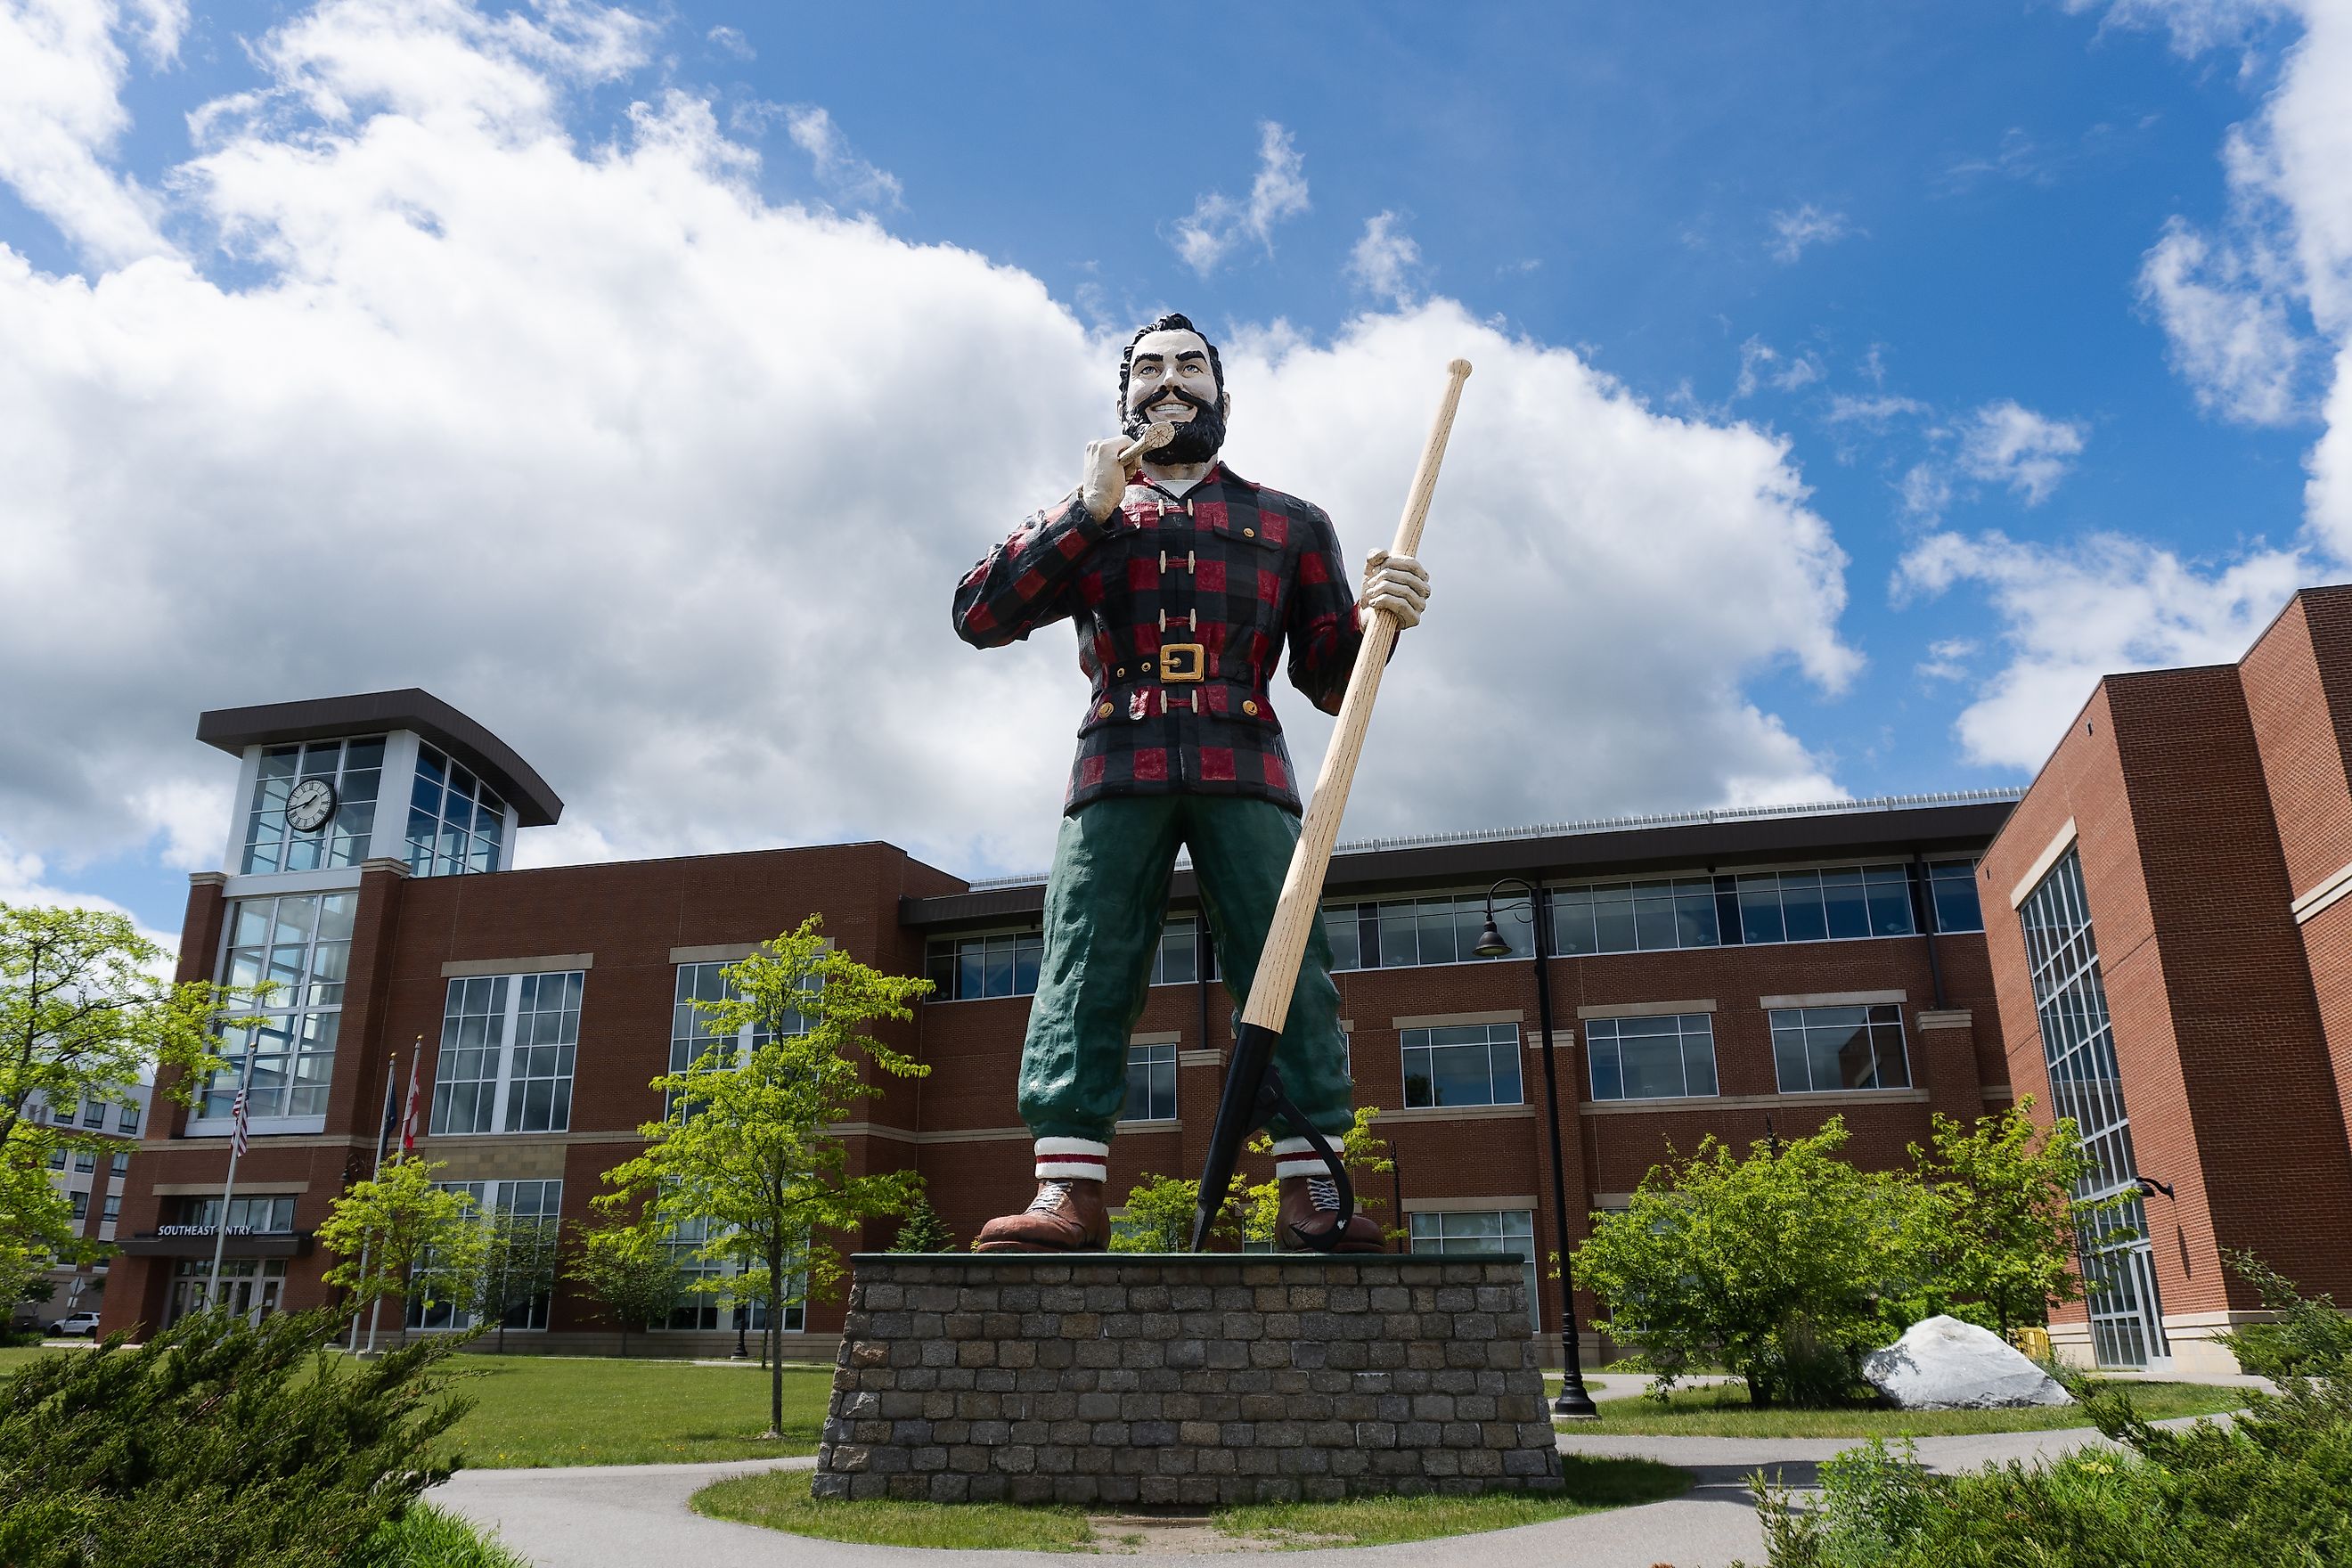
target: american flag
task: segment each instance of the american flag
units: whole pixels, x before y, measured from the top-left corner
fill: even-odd
[[[232,1142],[235,1152],[240,1156],[247,1151],[249,1141],[247,1119],[248,1113],[248,1091],[241,1087],[234,1099],[232,1110]]]

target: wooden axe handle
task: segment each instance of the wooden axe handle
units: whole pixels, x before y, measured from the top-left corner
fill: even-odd
[[[1312,927],[1318,916],[1321,890],[1383,672],[1399,629],[1389,612],[1368,611],[1363,643],[1357,657],[1271,925],[1260,955],[1243,1021],[1277,1032],[1283,1028]],[[1449,380],[1424,447],[1390,553],[1415,557],[1465,382],[1472,368],[1465,359],[1449,363]]]
[[[1130,470],[1136,468],[1145,455],[1165,445],[1173,438],[1175,428],[1172,421],[1154,421],[1138,438],[1120,452],[1119,460],[1123,467]]]

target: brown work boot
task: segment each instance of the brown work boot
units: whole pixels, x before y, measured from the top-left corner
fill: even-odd
[[[1343,1253],[1377,1253],[1386,1250],[1379,1225],[1360,1211],[1352,1214],[1336,1247],[1313,1247],[1307,1238],[1328,1236],[1339,1215],[1338,1185],[1328,1176],[1291,1176],[1279,1179],[1278,1248],[1288,1252],[1328,1250]]]
[[[1035,1197],[1024,1212],[988,1221],[971,1245],[975,1252],[1055,1253],[1104,1251],[1108,1247],[1108,1226],[1100,1181],[1057,1177],[1041,1179]]]

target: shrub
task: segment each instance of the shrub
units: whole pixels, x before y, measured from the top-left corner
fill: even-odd
[[[359,1560],[360,1568],[530,1568],[525,1560],[483,1534],[459,1516],[421,1503],[411,1507],[397,1520],[380,1528]]]
[[[319,1563],[364,1562],[368,1543],[453,1467],[427,1451],[464,1412],[464,1402],[443,1398],[434,1367],[457,1348],[457,1336],[437,1336],[365,1363],[347,1362],[328,1350],[342,1319],[332,1313],[269,1316],[256,1326],[230,1314],[193,1315],[141,1347],[112,1341],[93,1352],[53,1354],[28,1364],[0,1391],[0,1562],[19,1568],[301,1568]]]

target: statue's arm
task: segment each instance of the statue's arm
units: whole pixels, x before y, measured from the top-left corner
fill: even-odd
[[[1326,513],[1308,508],[1310,515],[1299,528],[1299,558],[1288,601],[1286,632],[1289,650],[1288,673],[1293,685],[1327,713],[1338,710],[1363,637],[1362,625],[1335,531]]]
[[[1077,491],[1033,518],[973,567],[960,583],[954,595],[953,615],[957,634],[972,647],[1003,647],[1072,613],[1070,592],[1096,547],[1110,535],[1110,525],[1094,516]]]

